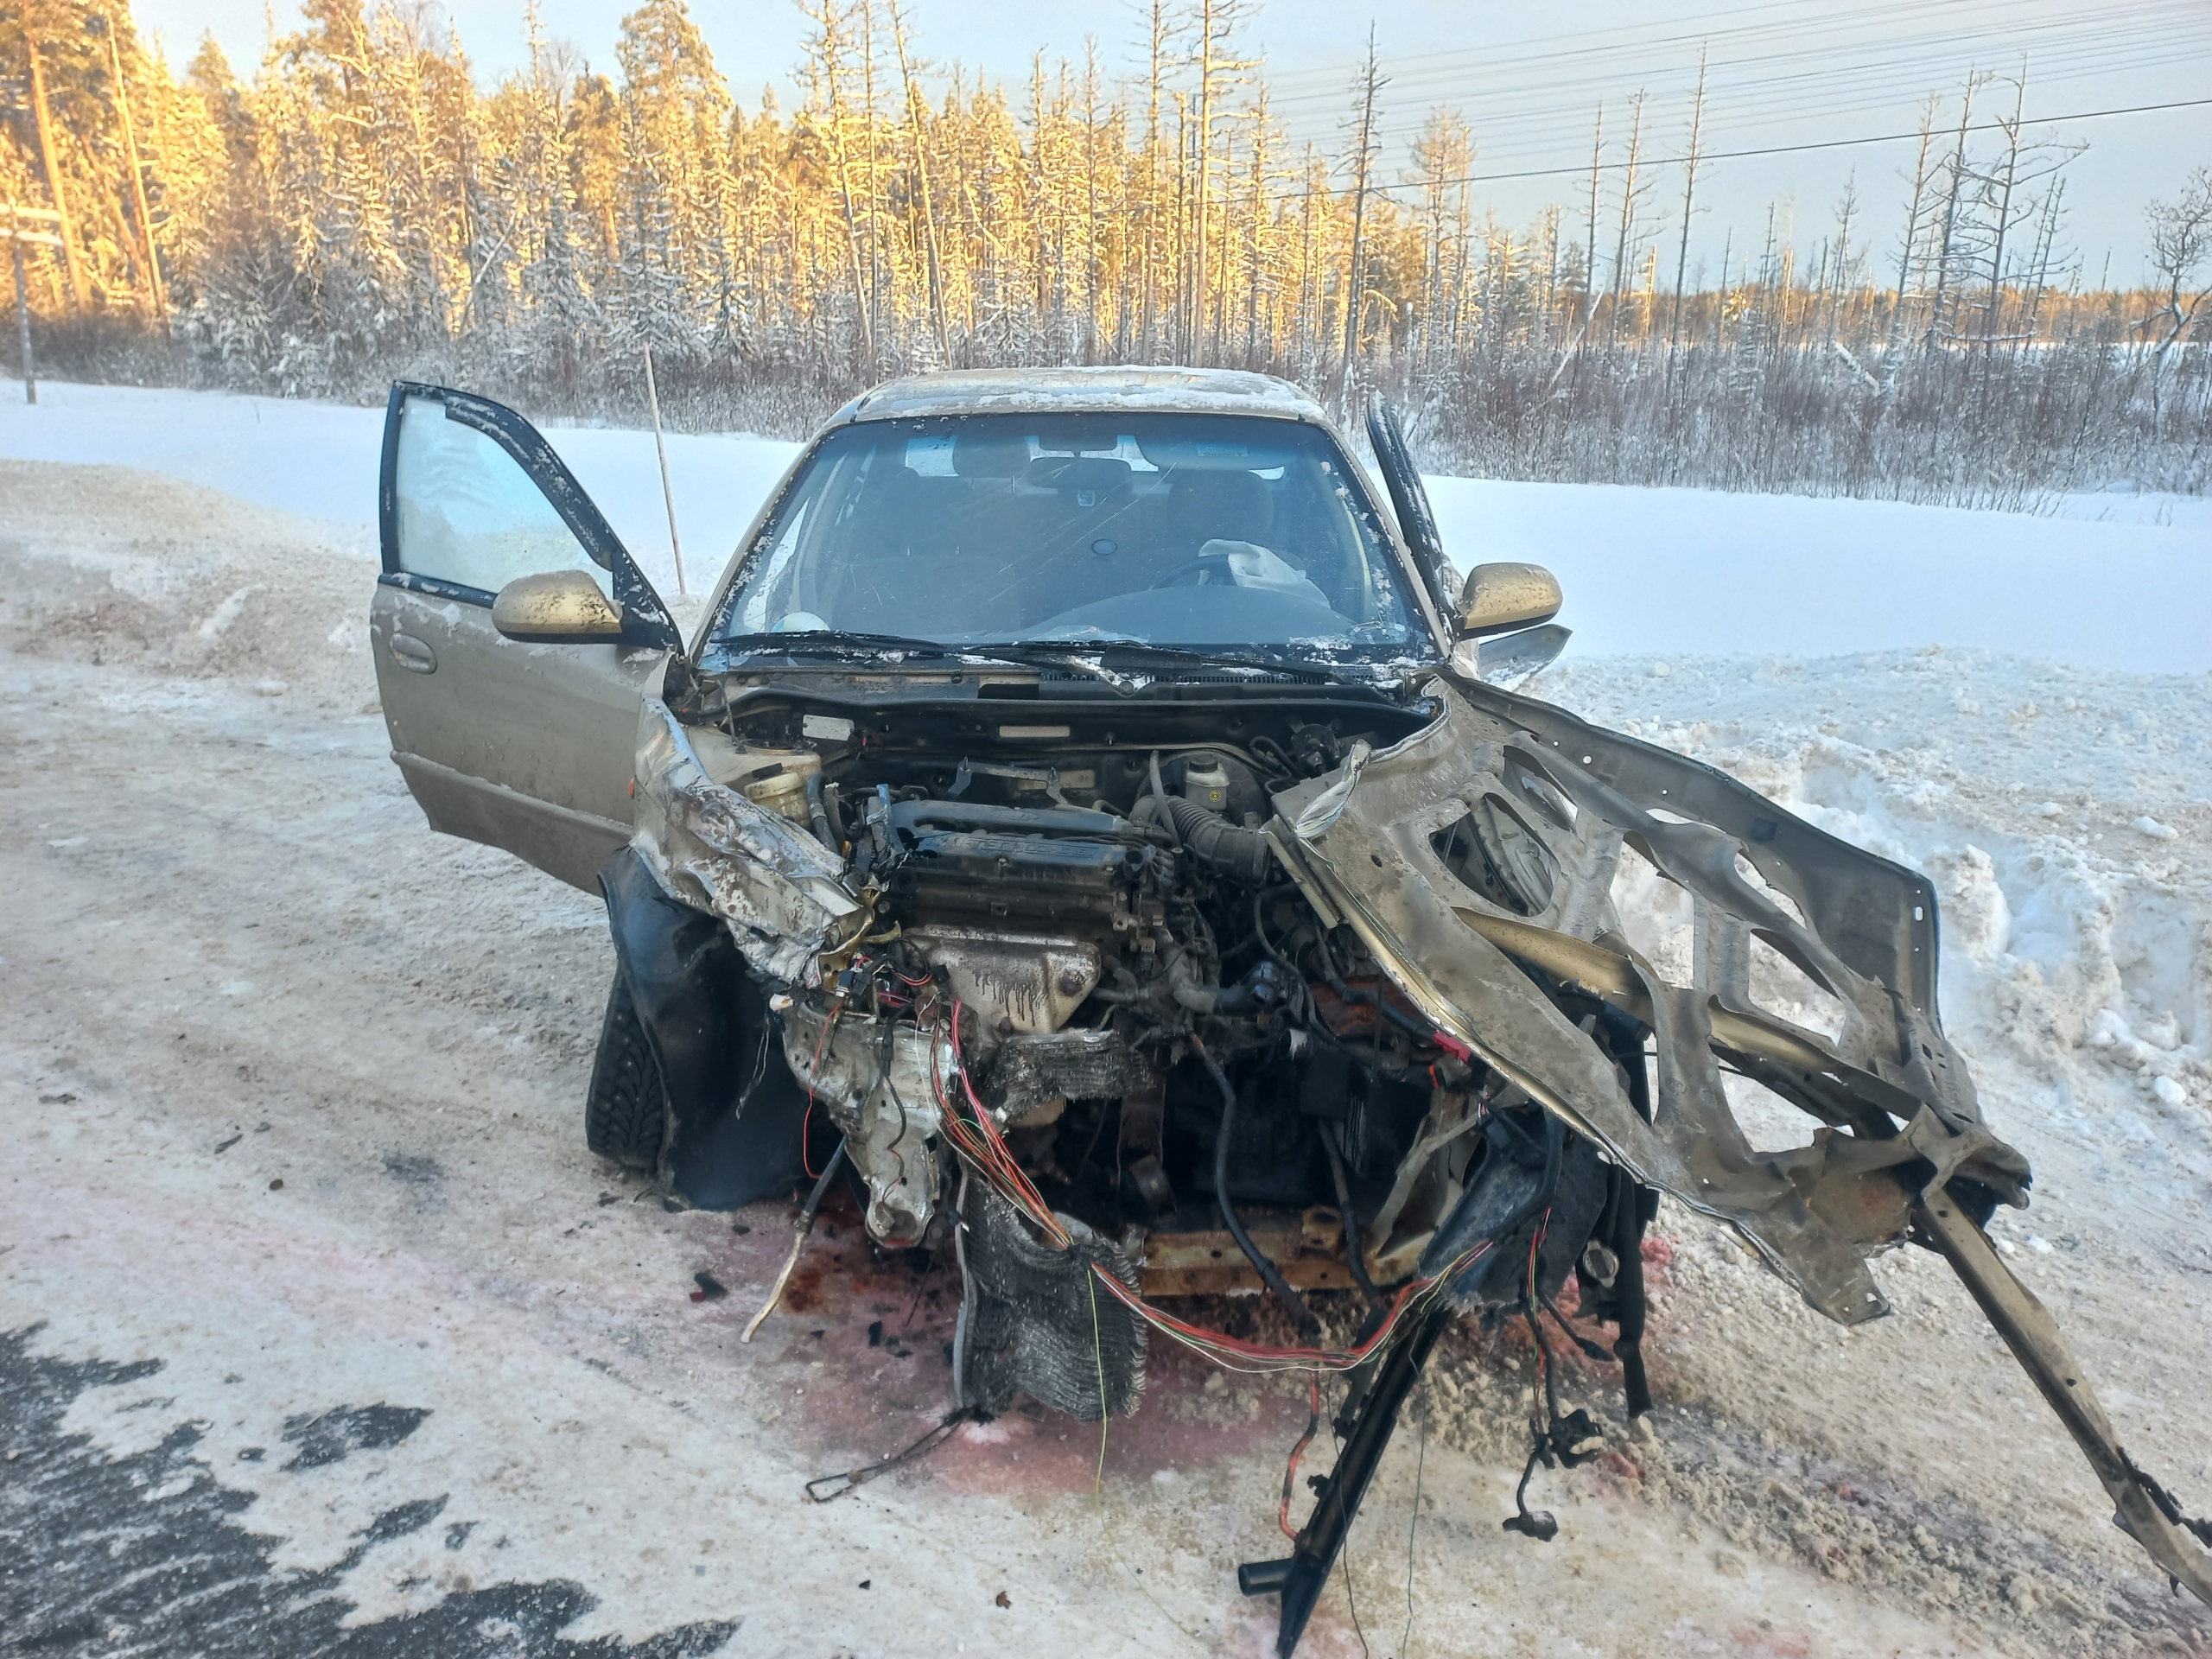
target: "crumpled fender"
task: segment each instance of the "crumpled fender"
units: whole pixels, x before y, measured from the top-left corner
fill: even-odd
[[[650,696],[644,702],[638,747],[633,848],[670,894],[722,918],[748,963],[767,979],[811,985],[817,980],[817,957],[832,938],[865,923],[866,912],[841,884],[841,861],[806,830],[710,779],[683,728],[664,701]]]

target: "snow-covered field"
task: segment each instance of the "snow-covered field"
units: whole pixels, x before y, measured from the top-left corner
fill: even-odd
[[[2047,515],[2005,514],[1878,502],[1729,495],[1709,492],[1432,479],[1429,487],[1448,547],[1461,567],[1486,559],[1546,563],[1561,576],[1579,654],[1773,652],[1820,656],[1938,644],[2096,668],[2167,673],[2212,671],[2212,499],[2123,493],[2060,498]],[[0,457],[140,467],[207,486],[257,505],[331,521],[340,542],[372,556],[381,410],[213,393],[42,385],[37,408],[23,407],[17,384],[0,378]],[[666,442],[689,587],[709,588],[798,445],[760,438],[674,435]],[[666,514],[650,433],[547,423],[546,434],[666,598],[677,593]]]
[[[388,760],[364,639],[378,412],[194,394],[42,386],[40,408],[0,410],[0,1129],[11,1147],[0,1236],[0,1647],[89,1653],[1241,1653],[1270,1649],[1274,1606],[1234,1595],[1233,1563],[1275,1552],[1271,1506],[1303,1401],[1156,1356],[1142,1410],[1114,1427],[1096,1500],[1090,1432],[1013,1417],[833,1506],[808,1505],[799,1484],[903,1445],[945,1407],[941,1284],[870,1260],[842,1228],[805,1311],[734,1344],[781,1252],[782,1211],[677,1212],[582,1152],[578,1109],[610,960],[597,906],[494,853],[429,836]],[[1929,872],[1944,899],[1943,1004],[1995,1128],[2037,1164],[2035,1205],[1994,1224],[2016,1269],[2053,1306],[2132,1449],[2197,1510],[2212,1504],[2207,1198],[2212,1189],[2212,521],[2202,502],[2095,498],[2037,518],[1888,505],[1435,480],[1455,554],[1543,559],[1566,579],[1577,645],[1533,691],[1725,766],[1830,829]],[[1598,1465],[1538,1480],[1564,1531],[1549,1547],[1499,1532],[1518,1469],[1520,1356],[1478,1344],[1392,1450],[1306,1654],[2212,1652],[2212,1622],[2145,1571],[2077,1455],[1938,1262],[1906,1249],[1876,1264],[1897,1316],[1851,1334],[1815,1319],[1722,1236],[1668,1211],[1656,1265],[1656,1422],[1629,1430],[1606,1382],[1584,1387],[1615,1451]],[[671,452],[692,583],[703,586],[793,449],[755,440],[676,437]],[[673,581],[649,435],[568,428],[550,434],[634,550]],[[1655,892],[1635,918],[1655,938],[1682,921]],[[733,1294],[691,1303],[702,1268]]]

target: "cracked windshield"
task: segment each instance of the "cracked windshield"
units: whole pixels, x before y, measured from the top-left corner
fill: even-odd
[[[1124,415],[1071,419],[996,416],[861,423],[823,440],[750,552],[715,637],[727,645],[765,635],[887,634],[947,645],[1126,642],[1177,647],[1385,652],[1412,639],[1411,610],[1387,541],[1345,459],[1324,434],[1299,423],[1261,418]]]

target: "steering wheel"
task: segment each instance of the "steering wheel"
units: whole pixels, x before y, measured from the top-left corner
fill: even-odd
[[[1207,554],[1188,560],[1176,566],[1149,585],[1154,590],[1180,585],[1186,576],[1197,575],[1202,579],[1217,575],[1226,576],[1230,575],[1229,557],[1224,554]]]

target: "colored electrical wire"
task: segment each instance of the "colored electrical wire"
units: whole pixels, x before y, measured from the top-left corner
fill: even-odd
[[[1484,1239],[1451,1262],[1436,1274],[1409,1282],[1399,1290],[1389,1313],[1366,1339],[1345,1349],[1277,1346],[1250,1343],[1179,1319],[1151,1306],[1099,1264],[1093,1263],[1094,1276],[1117,1299],[1149,1325],[1224,1369],[1253,1374],[1272,1374],[1303,1369],[1342,1373],[1363,1363],[1392,1342],[1410,1313],[1428,1309],[1459,1274],[1492,1248],[1492,1242]]]
[[[964,1063],[959,1033],[963,1003],[956,997],[951,1007],[949,1043],[933,1033],[930,1046],[931,1084],[939,1108],[941,1131],[959,1156],[1055,1245],[1065,1249],[1072,1243],[1072,1237],[1045,1202],[1007,1147],[992,1115],[977,1096]],[[953,1067],[968,1112],[962,1111],[962,1100],[949,1096],[938,1059],[944,1047],[950,1047]]]
[[[1283,1478],[1279,1511],[1279,1527],[1285,1535],[1295,1542],[1299,1532],[1290,1525],[1289,1511],[1294,1491],[1296,1472],[1302,1454],[1318,1433],[1320,1419],[1320,1404],[1318,1371],[1310,1371],[1308,1375],[1309,1389],[1309,1420],[1303,1433],[1289,1453]]]

